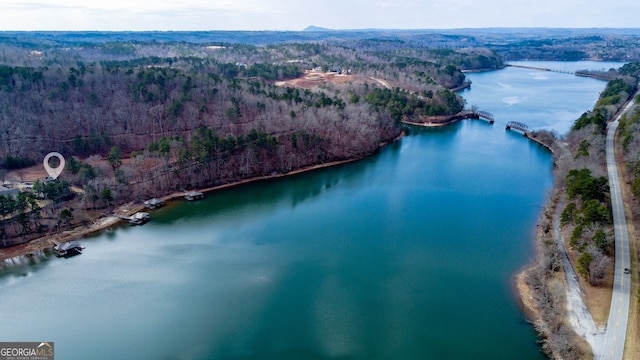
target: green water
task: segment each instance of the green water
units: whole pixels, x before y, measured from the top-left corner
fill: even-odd
[[[543,80],[527,70],[511,69],[472,75],[473,89],[462,94],[472,103],[499,116],[495,125],[470,120],[440,129],[412,129],[411,134],[363,161],[283,179],[254,183],[211,194],[199,202],[173,204],[152,214],[153,220],[143,227],[123,227],[82,242],[87,247],[83,255],[67,259],[48,258],[35,265],[16,266],[0,275],[0,341],[54,341],[58,359],[542,359],[534,330],[524,319],[512,289],[512,275],[534,256],[533,237],[535,224],[552,183],[551,154],[521,136],[504,130],[505,121],[516,120],[526,104],[528,117],[534,108],[526,99],[537,98],[539,114],[547,114],[558,95],[550,91],[577,80],[574,92],[564,89],[565,111],[580,113],[590,108],[605,83],[553,73]],[[523,85],[531,96],[504,100]],[[550,127],[545,115],[536,123],[528,122],[533,127]],[[559,117],[556,124],[560,130],[566,121]]]

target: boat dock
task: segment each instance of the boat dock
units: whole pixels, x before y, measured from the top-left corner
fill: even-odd
[[[191,201],[200,199],[204,198],[204,193],[203,193],[199,191],[187,191],[186,193],[185,191],[184,197],[186,200]]]
[[[144,206],[149,209],[155,209],[164,206],[165,204],[163,200],[156,198],[152,198],[154,199],[150,199],[143,202]]]
[[[80,243],[76,241],[72,241],[60,243],[53,241],[55,245],[53,248],[54,252],[57,257],[68,257],[76,255],[81,254],[84,247]]]
[[[138,212],[131,216],[117,215],[120,219],[128,221],[131,225],[141,225],[149,221],[150,219],[150,214],[145,212]]]

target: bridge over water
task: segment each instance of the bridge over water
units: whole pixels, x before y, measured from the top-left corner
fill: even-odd
[[[483,119],[487,121],[491,124],[493,124],[495,120],[494,115],[486,111],[470,110],[465,110],[460,113],[456,115],[462,118]]]
[[[612,75],[610,72],[596,71],[585,70],[573,71],[564,70],[548,68],[520,65],[509,64],[505,64],[505,66],[511,67],[542,71],[566,74],[583,77],[588,77],[600,80],[607,81],[612,79]]]
[[[490,113],[486,111],[476,111],[476,112],[480,118],[483,118],[487,120],[491,124],[493,124],[495,120],[493,114]]]
[[[524,136],[528,136],[531,131],[527,125],[523,123],[514,121],[511,121],[506,124],[506,130],[510,130],[512,129],[517,130],[523,133]]]
[[[539,67],[531,66],[520,65],[506,64],[506,66],[510,67],[527,69],[543,71],[551,72],[568,74],[572,75],[576,75],[576,72],[571,72],[573,71],[555,69]]]

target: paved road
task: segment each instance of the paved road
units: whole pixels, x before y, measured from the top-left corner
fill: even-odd
[[[615,269],[612,299],[603,347],[599,354],[598,359],[616,360],[623,359],[624,347],[626,336],[630,295],[630,275],[624,273],[624,268],[630,268],[630,258],[628,232],[617,167],[615,159],[614,146],[615,133],[621,116],[632,106],[633,99],[609,126],[606,141],[606,155],[612,205],[615,235]]]

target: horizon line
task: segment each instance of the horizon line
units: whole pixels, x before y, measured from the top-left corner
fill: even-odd
[[[118,30],[94,29],[73,30],[69,29],[43,29],[23,30],[1,29],[0,33],[15,32],[111,32],[127,32],[132,33],[155,32],[163,32],[167,33],[174,32],[330,32],[353,31],[429,31],[474,30],[640,30],[640,27],[618,27],[604,26],[582,27],[564,27],[534,26],[511,27],[505,26],[483,27],[467,27],[445,28],[345,28],[337,29],[311,25],[303,29],[293,30],[295,29],[262,29],[258,30],[240,29],[219,29],[197,30],[193,29],[169,30],[150,29],[146,30],[126,30],[122,29]]]

